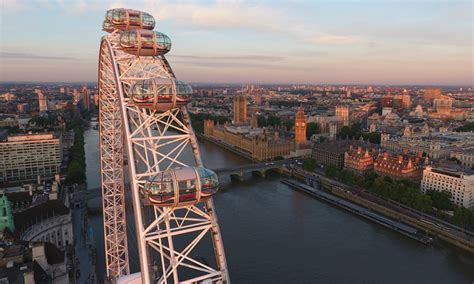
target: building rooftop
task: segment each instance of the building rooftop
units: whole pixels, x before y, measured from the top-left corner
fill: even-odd
[[[467,169],[462,169],[458,167],[451,167],[441,166],[435,167],[429,166],[425,169],[437,173],[442,174],[458,178],[468,177],[470,178],[474,178],[474,171]]]
[[[29,208],[16,214],[15,214],[14,218],[15,226],[19,231],[24,230],[28,223],[36,221],[38,217],[40,218],[44,216],[63,215],[69,213],[69,209],[59,200],[49,200],[36,206],[34,206]]]
[[[8,142],[14,142],[33,141],[45,140],[54,139],[53,134],[49,133],[50,134],[45,134],[41,133],[43,134],[32,134],[24,135],[8,136],[7,139]]]

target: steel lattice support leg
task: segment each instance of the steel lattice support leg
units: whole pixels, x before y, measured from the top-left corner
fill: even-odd
[[[123,159],[123,131],[120,107],[120,102],[117,93],[117,84],[112,66],[112,60],[109,52],[106,46],[102,45],[100,51],[99,74],[99,117],[102,190],[104,227],[104,236],[106,267],[106,273],[108,278],[114,279],[129,273],[128,251],[126,229]]]

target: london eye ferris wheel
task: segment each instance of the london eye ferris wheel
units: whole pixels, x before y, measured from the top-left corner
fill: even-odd
[[[175,283],[179,282],[188,283],[204,282],[209,283],[229,283],[229,279],[223,243],[213,203],[212,196],[218,191],[219,182],[215,173],[204,166],[185,105],[191,100],[192,88],[187,84],[177,79],[164,55],[171,50],[171,39],[164,34],[153,30],[155,26],[155,19],[148,13],[127,9],[114,9],[107,11],[102,30],[109,32],[101,40],[99,55],[99,121],[105,248],[107,277],[116,283]],[[140,273],[130,274],[127,234],[127,222],[125,212],[126,197],[131,196],[139,259]],[[206,240],[206,236],[210,236],[216,260],[209,262],[192,256],[193,249]],[[128,161],[129,189],[125,187],[125,175],[124,156]],[[185,155],[194,157],[191,162]]]

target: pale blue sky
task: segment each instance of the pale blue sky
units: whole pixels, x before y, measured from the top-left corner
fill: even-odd
[[[1,0],[0,53],[0,81],[97,81],[97,56],[100,38],[104,33],[101,28],[105,10],[114,7],[126,7],[150,12],[156,19],[156,30],[163,32],[171,37],[173,45],[168,58],[178,78],[191,82],[286,83],[325,83],[474,85],[474,14],[473,1],[423,0],[416,1],[400,0],[359,1],[355,0],[337,1],[186,1],[26,0]]]

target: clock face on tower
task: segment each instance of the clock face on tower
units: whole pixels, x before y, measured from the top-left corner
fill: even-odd
[[[304,121],[302,124],[303,128],[305,125]]]
[[[299,123],[296,123],[297,128],[299,125]]]

